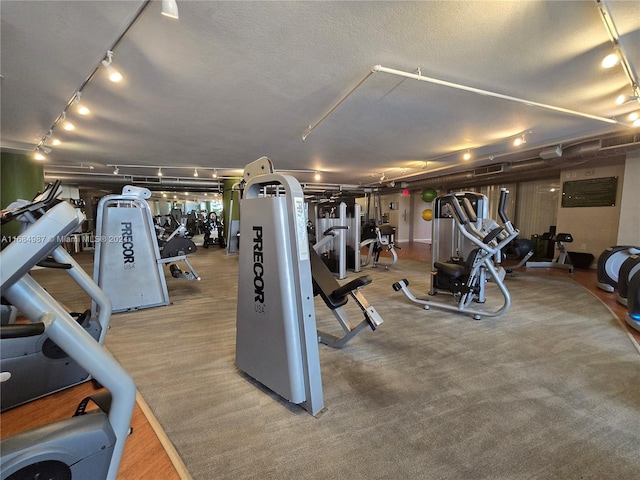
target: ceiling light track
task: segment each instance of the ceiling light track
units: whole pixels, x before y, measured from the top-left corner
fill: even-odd
[[[630,98],[640,103],[640,82],[636,71],[629,58],[623,45],[618,31],[607,4],[604,0],[595,0],[600,14],[606,29],[623,70],[631,86],[633,93]]]
[[[83,91],[86,86],[94,77],[101,68],[104,68],[104,63],[107,59],[110,67],[113,52],[142,14],[151,3],[151,0],[144,0],[128,22],[124,29],[107,50],[107,55],[106,59],[103,57],[75,91],[73,95],[68,100],[61,114],[56,117],[51,126],[41,138],[36,147],[36,151],[52,136],[52,132],[58,124],[65,121],[66,113],[72,105],[79,103]]]

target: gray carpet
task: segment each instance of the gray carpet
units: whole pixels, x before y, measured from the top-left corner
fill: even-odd
[[[106,345],[132,374],[139,388],[195,479],[275,478],[280,479],[606,479],[639,478],[640,467],[640,355],[611,312],[592,295],[567,277],[519,274],[506,280],[513,297],[513,306],[504,316],[476,321],[464,315],[436,310],[425,311],[391,288],[393,282],[407,277],[415,294],[427,290],[427,265],[401,259],[392,270],[366,269],[375,280],[363,292],[386,321],[375,333],[365,329],[341,351],[320,346],[326,412],[314,419],[300,407],[288,403],[236,370],[234,363],[237,260],[218,249],[199,249],[191,261],[203,279],[200,284],[168,278],[172,306],[114,315]],[[331,313],[316,299],[318,322],[325,330],[338,327]],[[490,301],[496,298],[495,285],[487,287]]]

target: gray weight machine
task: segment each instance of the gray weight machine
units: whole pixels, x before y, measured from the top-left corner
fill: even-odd
[[[96,240],[93,279],[111,300],[114,312],[128,311],[170,304],[163,266],[168,264],[173,277],[191,280],[201,280],[186,257],[197,249],[191,239],[175,236],[164,245],[161,253],[158,245],[153,217],[147,200],[152,195],[148,189],[128,185],[124,187],[121,195],[107,195],[100,200],[97,210]],[[175,262],[185,262],[188,270],[183,272]]]
[[[15,329],[28,329],[32,327],[21,325],[11,326],[15,323],[10,321],[2,325],[3,337],[0,341],[1,366],[3,374],[7,377],[2,386],[0,401],[2,411],[89,380],[90,375],[44,334],[18,337],[3,335]],[[62,246],[58,245],[52,252],[42,251],[43,257],[37,262],[41,263],[48,254],[53,258],[54,265],[64,270],[89,296],[97,306],[97,317],[84,313],[77,318],[78,323],[97,341],[99,345],[103,345],[110,322],[111,310],[110,301],[89,276]],[[22,231],[33,225],[50,209],[58,204],[59,182],[55,182],[31,202],[20,200],[11,204],[2,216],[3,223],[16,219],[22,222]],[[84,218],[77,215],[73,232],[81,225]],[[40,321],[40,313],[33,317],[28,320],[36,323]],[[49,228],[40,223],[37,228]],[[36,238],[31,234],[27,238]],[[8,268],[17,269],[16,265]],[[18,262],[24,260],[15,258]],[[64,240],[64,236],[57,240]]]
[[[450,293],[453,297],[455,303],[446,303],[433,300],[417,299],[408,288],[409,282],[405,279],[393,284],[394,291],[401,291],[412,301],[421,305],[427,310],[432,306],[447,310],[471,314],[473,318],[478,320],[484,317],[494,317],[504,314],[510,306],[511,301],[509,292],[503,282],[504,272],[495,263],[500,261],[501,250],[520,233],[514,228],[506,214],[507,191],[502,189],[498,211],[503,224],[502,226],[487,218],[481,219],[475,212],[484,212],[486,197],[477,196],[475,206],[469,193],[450,194],[439,197],[434,201],[436,219],[444,221],[442,226],[439,221],[434,221],[434,245],[432,264],[430,295],[435,295],[442,291]],[[471,307],[473,302],[485,303],[485,283],[489,280],[495,282],[504,298],[503,305],[493,312]],[[439,251],[444,245],[438,245],[442,238],[448,238],[452,243],[445,246],[458,253],[458,257],[440,260]],[[443,213],[445,208],[452,214],[450,218]],[[458,233],[463,241],[456,240]],[[444,235],[439,231],[444,228]]]
[[[244,179],[246,183],[240,206],[240,247],[237,315],[236,364],[239,369],[291,402],[303,406],[311,415],[317,415],[323,408],[323,395],[315,317],[313,289],[303,190],[297,180],[291,176],[275,174],[270,159],[263,157],[245,167]]]
[[[101,407],[97,411],[85,412],[88,398],[81,402],[74,417],[8,437],[1,441],[0,478],[4,480],[31,478],[65,479],[72,478],[116,479],[126,439],[130,432],[130,422],[135,402],[136,388],[133,380],[117,361],[29,275],[29,270],[42,259],[53,253],[60,245],[61,239],[75,230],[84,220],[84,216],[65,201],[49,209],[25,230],[0,253],[1,272],[0,285],[4,297],[29,318],[40,320],[24,325],[3,326],[2,338],[21,338],[44,335],[49,338],[110,392],[91,398]],[[11,380],[11,373],[3,369],[2,376],[3,383]]]
[[[348,206],[345,202],[335,202],[315,205],[315,232],[322,232],[322,237],[317,239],[314,249],[321,255],[328,253],[335,259],[336,268],[331,270],[337,274],[338,279],[346,279],[346,270],[352,265],[355,272],[359,272],[361,268],[360,243],[360,222],[361,206],[353,200]]]
[[[386,269],[396,264],[398,259],[396,248],[401,248],[395,246],[395,228],[388,224],[374,225],[376,224],[364,228],[370,233],[361,235],[369,237],[360,241],[360,248],[367,248],[367,254],[364,261],[361,262],[361,267],[368,266],[373,259],[372,267],[382,266]],[[392,260],[388,263],[379,262],[380,252],[385,249],[392,254]]]

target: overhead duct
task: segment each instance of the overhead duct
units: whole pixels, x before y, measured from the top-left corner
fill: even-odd
[[[419,180],[409,183],[408,188],[415,189],[431,187],[454,188],[485,185],[498,181],[503,183],[544,178],[550,178],[560,170],[566,168],[576,167],[590,160],[620,156],[632,151],[640,150],[640,134],[631,134],[592,140],[568,147],[561,151],[561,156],[545,159],[540,156],[532,157],[535,153],[531,150],[529,160],[507,162],[495,166],[496,173],[492,174],[485,173],[486,169],[478,169]]]
[[[116,187],[131,184],[148,187],[153,190],[163,189],[170,190],[178,190],[218,191],[222,189],[222,181],[192,178],[164,177],[160,178],[152,176],[115,175],[109,174],[85,174],[49,171],[45,170],[44,177],[46,182],[52,182],[59,179],[63,184],[76,184],[82,186],[90,187],[111,186]]]

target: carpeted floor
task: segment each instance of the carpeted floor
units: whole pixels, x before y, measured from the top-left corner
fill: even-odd
[[[189,258],[203,279],[200,283],[168,279],[172,306],[114,315],[107,341],[108,348],[132,374],[141,393],[170,437],[194,479],[276,478],[281,479],[572,479],[637,478],[640,464],[640,355],[613,315],[594,296],[568,278],[519,274],[506,280],[514,303],[505,316],[474,321],[469,316],[432,309],[426,312],[390,287],[393,282],[407,277],[415,294],[427,291],[427,264],[403,259],[390,270],[366,269],[375,281],[362,291],[386,322],[376,331],[364,330],[341,351],[320,345],[325,411],[318,419],[275,395],[236,369],[234,365],[237,259],[217,249],[200,250]],[[316,299],[317,323],[326,330],[339,328],[332,314]],[[495,285],[488,285],[489,301],[496,298]]]

